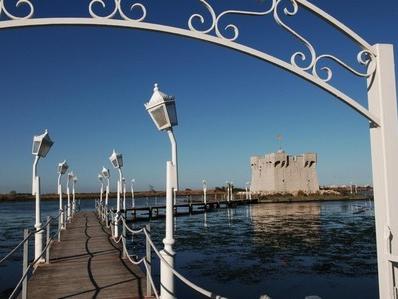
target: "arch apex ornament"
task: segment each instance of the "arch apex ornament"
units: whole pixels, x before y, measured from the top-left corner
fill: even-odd
[[[137,18],[129,17],[123,10],[121,5],[123,0],[91,0],[89,4],[89,13],[93,18],[106,19],[110,19],[114,18],[117,14],[123,19],[127,21],[133,21],[140,22],[144,20],[147,14],[146,8],[143,4],[139,3],[134,3],[130,5],[130,11],[139,10],[141,15]],[[98,7],[99,5],[102,9],[106,9],[110,4],[108,3],[113,3],[114,8],[111,12],[106,15],[97,14],[94,7]]]

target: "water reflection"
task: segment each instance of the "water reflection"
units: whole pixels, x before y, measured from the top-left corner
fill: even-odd
[[[208,289],[231,298],[258,298],[265,294],[273,298],[303,298],[310,295],[317,295],[324,299],[331,298],[377,298],[377,285],[374,219],[371,208],[359,214],[354,214],[354,206],[368,206],[368,202],[324,202],[322,203],[295,203],[242,206],[175,218],[176,243],[175,244],[177,269],[191,280]],[[34,218],[34,202],[0,203],[0,256],[4,256],[21,238],[23,228],[33,226]],[[19,252],[12,262],[0,267],[0,280],[1,292],[14,285],[20,272],[21,256]],[[164,218],[151,221],[152,237],[159,249],[163,247],[162,240],[164,236]],[[200,298],[194,292],[177,281],[177,294],[179,298]],[[142,236],[136,236],[131,242],[134,253],[140,256],[144,254],[145,248]],[[43,202],[43,216],[57,212],[57,202]],[[136,206],[153,205],[156,199],[136,199]],[[82,201],[83,208],[92,209],[95,204],[91,201]],[[154,273],[158,273],[158,261],[154,259]],[[146,223],[139,222],[132,226],[136,229]],[[160,204],[164,203],[164,198],[157,198],[156,202]]]
[[[211,289],[231,298],[254,298],[266,294],[274,298],[303,298],[314,293],[323,298],[377,298],[377,283],[374,218],[371,212],[358,215],[352,214],[351,205],[363,203],[337,202],[328,203],[298,203],[245,206],[206,214],[207,229],[197,225],[197,216],[179,218],[176,241],[177,264],[181,271]],[[184,295],[194,299],[188,289]],[[352,284],[358,286],[353,294]]]

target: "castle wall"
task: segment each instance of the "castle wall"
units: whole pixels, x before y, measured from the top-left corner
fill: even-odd
[[[251,157],[251,167],[252,171],[251,188],[251,192],[265,192],[269,193],[286,192],[294,192],[303,191],[309,193],[313,193],[319,190],[319,184],[316,171],[317,159],[317,155],[314,153],[306,153],[302,155],[296,156],[287,155],[284,151],[280,151],[276,153],[267,154],[264,156],[257,156]]]

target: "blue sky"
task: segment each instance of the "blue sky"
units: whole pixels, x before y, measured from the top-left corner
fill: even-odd
[[[318,173],[321,184],[346,183],[352,181],[361,184],[371,183],[371,168],[368,121],[325,92],[296,77],[269,64],[230,50],[194,40],[159,33],[115,28],[58,26],[38,28],[10,29],[0,31],[2,60],[0,73],[2,146],[0,150],[0,193],[6,193],[10,191],[29,192],[31,185],[31,170],[33,158],[31,154],[32,137],[47,128],[55,144],[45,160],[40,160],[39,167],[44,192],[56,192],[56,165],[65,158],[79,178],[79,191],[96,191],[98,187],[97,174],[103,165],[111,168],[108,158],[113,148],[123,153],[125,162],[124,172],[127,179],[136,178],[137,189],[143,190],[152,185],[159,190],[165,189],[165,162],[170,156],[170,147],[166,134],[157,131],[143,105],[151,96],[154,82],[159,83],[160,89],[166,93],[176,96],[179,125],[175,130],[179,147],[180,184],[183,188],[199,188],[204,177],[211,186],[220,186],[228,179],[241,186],[250,179],[249,157],[278,150],[277,134],[283,134],[282,147],[291,154],[313,151],[318,153]],[[370,43],[392,43],[398,48],[398,3],[392,0],[374,1],[317,0],[312,2],[350,27]],[[239,42],[249,45],[288,61],[295,51],[305,51],[303,45],[275,23],[271,15],[259,17],[243,16],[228,16],[223,24],[235,23],[240,29]],[[359,48],[339,32],[308,13],[300,11],[297,16],[283,19],[315,45],[319,53],[334,54],[360,70],[354,59]],[[187,19],[194,13],[200,13],[207,17],[206,11],[197,0],[176,1],[142,0],[148,11],[147,21],[187,28]],[[87,16],[88,1],[57,0],[51,4],[36,1],[36,16]],[[333,84],[363,104],[367,105],[365,80],[353,76],[331,62],[334,73]],[[246,0],[212,1],[218,12],[228,9],[263,9],[268,1]],[[112,170],[112,178],[116,178],[116,172]]]

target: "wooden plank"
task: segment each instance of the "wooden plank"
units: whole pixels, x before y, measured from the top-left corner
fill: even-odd
[[[138,266],[132,265],[128,260],[122,259],[121,246],[110,239],[110,231],[100,224],[94,212],[82,212],[75,215],[72,223],[67,226],[67,230],[62,232],[61,242],[54,242],[51,251],[50,265],[43,264],[38,267],[28,282],[28,298],[123,298],[144,298],[146,283],[145,275]]]

